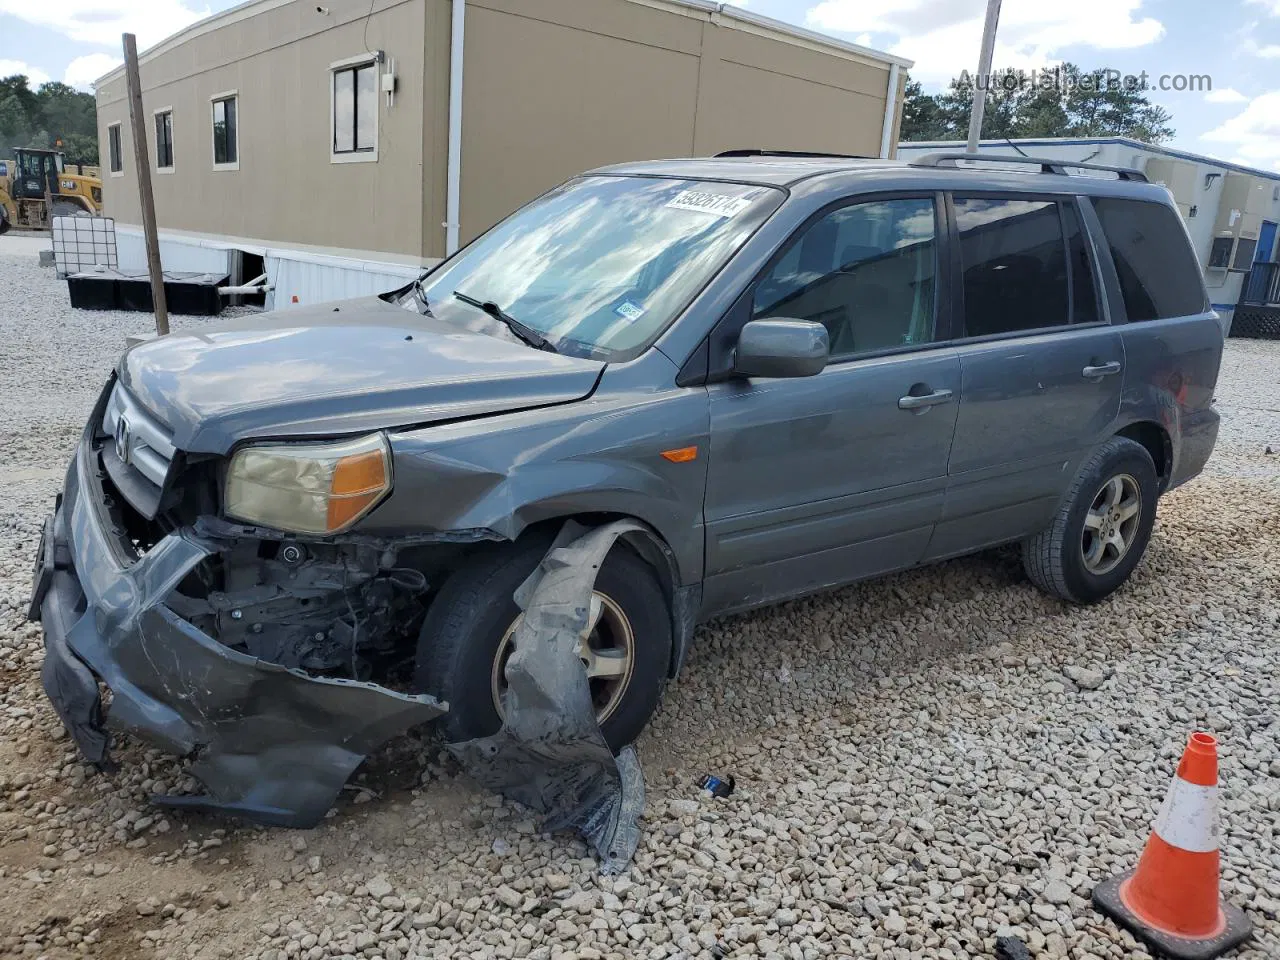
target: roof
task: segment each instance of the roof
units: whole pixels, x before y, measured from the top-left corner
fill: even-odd
[[[687,158],[632,162],[603,167],[589,172],[593,174],[669,177],[700,180],[718,180],[767,186],[786,187],[806,179],[826,174],[845,172],[871,172],[876,170],[901,172],[909,168],[906,163],[894,161],[816,156],[812,158],[798,157],[727,157]]]
[[[809,180],[814,188],[838,194],[904,190],[972,192],[992,191],[1040,194],[1077,194],[1148,199],[1166,203],[1169,193],[1159,185],[1103,177],[1039,172],[1033,169],[1020,170],[941,166],[920,166],[907,161],[825,157],[723,157],[675,159],[637,162],[602,167],[588,173],[622,176],[668,177],[692,180],[723,181],[789,189]]]
[[[980,141],[980,147],[1038,147],[1119,145],[1153,154],[1215,166],[1228,170],[1280,182],[1280,172],[1260,169],[1182,150],[1149,143],[1121,136],[1094,138],[1033,138],[993,139]],[[903,141],[898,144],[898,149],[939,151],[944,150],[962,150],[966,147],[964,141]]]
[[[690,13],[703,15],[710,22],[722,20],[738,24],[743,29],[773,37],[855,56],[875,62],[910,69],[914,61],[826,35],[741,9],[728,3],[709,0],[628,0],[652,6],[674,8]],[[300,0],[246,0],[241,3],[190,25],[140,53],[139,62],[144,63],[206,33]],[[95,80],[95,86],[111,81],[124,74],[122,64]]]

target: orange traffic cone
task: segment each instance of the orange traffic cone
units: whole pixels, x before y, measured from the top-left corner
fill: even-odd
[[[1193,733],[1136,869],[1103,882],[1094,890],[1093,901],[1096,907],[1159,952],[1179,960],[1207,960],[1235,947],[1251,935],[1251,923],[1241,911],[1220,899],[1217,809],[1217,741],[1211,734]]]

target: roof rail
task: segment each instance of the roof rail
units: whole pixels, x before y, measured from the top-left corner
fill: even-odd
[[[929,153],[910,162],[909,166],[933,168],[948,166],[961,169],[959,161],[970,161],[1019,164],[1039,166],[1039,173],[1063,175],[1069,175],[1068,169],[1080,169],[1115,173],[1120,180],[1145,183],[1149,182],[1144,173],[1130,168],[1056,159],[956,152]]]
[[[770,149],[745,148],[723,151],[716,154],[715,158],[775,157],[784,158],[815,158],[838,159],[875,159],[861,155],[842,154],[813,151],[774,150]]]

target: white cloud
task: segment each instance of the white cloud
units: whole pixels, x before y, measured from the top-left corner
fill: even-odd
[[[10,59],[0,59],[0,77],[6,77],[18,74],[23,74],[27,76],[31,87],[35,88],[51,79],[47,73],[22,61]]]
[[[154,45],[173,33],[210,14],[209,7],[189,5],[193,0],[42,0],[0,0],[0,13],[14,16],[33,24],[54,30],[75,41],[120,49],[122,32],[131,32],[137,34],[140,50]]]
[[[972,0],[823,0],[807,12],[806,22],[820,29],[850,33],[867,32],[883,36],[891,52],[913,59],[912,77],[928,83],[945,84],[965,69],[976,73],[985,6]],[[994,60],[995,66],[1028,69],[1059,63],[1063,49],[1076,46],[1110,49],[1141,47],[1158,41],[1165,32],[1160,21],[1140,14],[1141,0],[1080,0],[1071,4],[1050,4],[1037,0],[1005,0],[1002,6]]]
[[[1232,145],[1235,150],[1234,160],[1250,165],[1280,170],[1280,89],[1260,95],[1250,101],[1243,111],[1201,136],[1201,140]]]
[[[1247,0],[1247,2],[1263,7],[1272,16],[1280,17],[1280,0]]]
[[[1259,45],[1251,38],[1245,41],[1244,48],[1246,52],[1265,59],[1275,59],[1280,58],[1280,44]]]
[[[123,62],[122,57],[104,53],[95,53],[76,58],[67,67],[62,81],[72,87],[87,91],[91,89],[93,82]]]
[[[1205,101],[1209,103],[1228,104],[1234,104],[1247,102],[1248,98],[1243,94],[1231,87],[1227,87],[1209,91],[1205,96]]]

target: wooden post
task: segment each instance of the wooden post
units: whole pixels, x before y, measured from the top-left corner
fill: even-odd
[[[147,257],[155,314],[157,335],[169,334],[169,326],[158,240],[151,176],[146,123],[144,117],[136,39],[134,34],[124,33],[123,43],[131,125]]]

